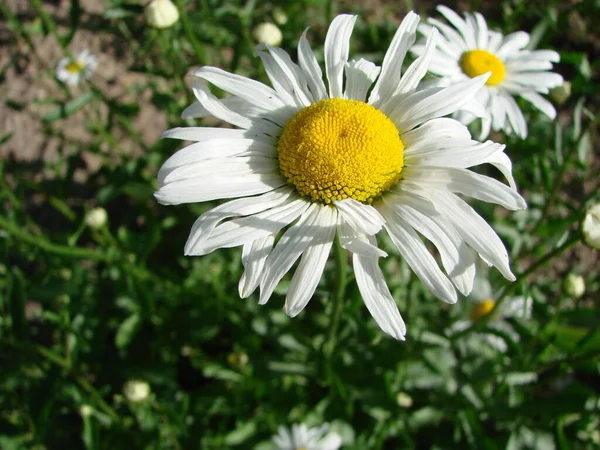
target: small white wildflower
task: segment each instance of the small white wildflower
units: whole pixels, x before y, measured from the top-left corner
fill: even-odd
[[[297,425],[295,423],[290,430],[282,426],[279,427],[277,435],[271,438],[277,449],[284,450],[335,450],[339,449],[342,443],[341,437],[335,432],[328,432],[329,425],[325,424],[320,427],[309,428],[304,424]]]
[[[586,214],[582,223],[582,232],[584,243],[592,248],[600,250],[600,203],[596,203],[588,209]]]
[[[261,23],[253,30],[253,35],[257,42],[266,44],[272,46],[279,46],[282,41],[282,33],[276,25],[272,23]]]
[[[144,381],[140,380],[130,380],[125,383],[123,388],[123,392],[125,396],[130,402],[134,403],[138,403],[146,399],[150,393],[150,387],[148,383]]]
[[[276,9],[273,13],[273,17],[276,23],[280,25],[284,25],[288,22],[288,18],[284,11],[280,9]]]
[[[107,221],[108,216],[106,210],[103,208],[99,207],[93,209],[88,212],[85,218],[85,222],[89,227],[94,229],[98,229],[105,225]]]
[[[568,295],[573,298],[578,298],[582,296],[585,292],[585,280],[581,275],[570,273],[565,279],[564,283],[564,287],[567,294]]]
[[[68,57],[63,58],[58,62],[56,70],[56,78],[65,83],[71,85],[78,85],[82,78],[86,80],[90,78],[97,64],[96,57],[90,54],[89,50],[85,50],[78,54],[76,58],[72,59]]]
[[[176,23],[179,19],[179,13],[177,7],[169,0],[153,0],[145,7],[145,17],[146,21],[150,26],[161,29],[170,27]]]

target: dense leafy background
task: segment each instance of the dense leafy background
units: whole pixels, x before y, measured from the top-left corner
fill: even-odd
[[[241,274],[240,249],[222,250],[201,258],[182,257],[183,246],[194,219],[213,204],[160,207],[152,197],[157,169],[182,143],[157,139],[162,129],[185,125],[178,115],[192,99],[185,73],[193,66],[208,64],[266,81],[263,69],[253,55],[252,27],[285,12],[282,47],[294,54],[299,34],[310,24],[312,45],[320,54],[329,16],[341,11],[361,14],[352,42],[352,53],[380,62],[397,25],[410,7],[424,16],[435,13],[430,2],[335,2],[177,1],[183,17],[173,28],[161,31],[145,26],[142,2],[124,1],[14,1],[0,2],[1,77],[0,188],[0,449],[243,448],[265,445],[280,424],[331,422],[349,448],[592,449],[600,445],[598,297],[600,293],[598,254],[578,243],[578,222],[585,206],[598,192],[597,140],[600,36],[595,19],[600,16],[599,1],[558,1],[450,2],[455,9],[480,10],[494,27],[508,33],[520,29],[532,32],[538,47],[558,49],[563,59],[556,69],[572,82],[572,93],[554,123],[524,105],[529,117],[530,136],[525,142],[497,134],[492,138],[507,143],[519,187],[529,204],[529,210],[512,214],[489,205],[475,205],[503,237],[519,279],[509,294],[530,295],[535,300],[531,321],[510,321],[519,338],[502,335],[509,347],[504,354],[486,346],[483,334],[492,332],[481,322],[477,330],[449,340],[448,327],[469,314],[469,299],[450,307],[431,297],[399,258],[391,256],[381,264],[410,330],[405,343],[384,337],[368,314],[350,277],[339,329],[331,336],[335,272],[332,259],[315,297],[300,316],[291,320],[282,311],[285,281],[267,306],[257,306],[257,297],[239,300],[236,285]],[[90,83],[68,88],[54,78],[54,65],[63,55],[89,47],[101,63]],[[587,292],[577,300],[565,295],[562,278],[571,271],[585,277]],[[127,400],[122,389],[127,380],[143,380],[151,386],[149,398],[137,403]],[[85,213],[98,205],[109,211],[109,224],[95,231],[84,224]],[[507,286],[498,274],[490,271],[491,282],[499,290]],[[81,414],[84,404],[92,415]]]

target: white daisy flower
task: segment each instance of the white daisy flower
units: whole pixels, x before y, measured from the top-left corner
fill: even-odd
[[[291,431],[282,426],[279,427],[277,436],[273,436],[272,440],[278,450],[335,450],[339,449],[342,443],[341,437],[335,432],[327,432],[329,427],[327,423],[317,428],[309,428],[303,424],[298,425],[293,424]]]
[[[84,50],[73,60],[68,57],[62,58],[57,65],[56,72],[56,77],[63,82],[70,85],[75,85],[79,84],[82,78],[86,80],[90,78],[97,64],[96,57],[90,54],[89,50]]]
[[[176,128],[163,133],[166,137],[197,141],[169,158],[158,172],[159,190],[154,194],[160,203],[172,205],[235,198],[203,214],[194,224],[185,247],[185,255],[205,255],[217,249],[242,245],[243,272],[238,291],[244,298],[260,287],[260,305],[267,302],[281,279],[300,258],[286,295],[285,312],[293,317],[302,311],[316,290],[336,234],[342,247],[351,253],[357,283],[366,306],[382,329],[397,339],[404,339],[406,328],[377,261],[388,255],[377,246],[376,235],[384,228],[408,264],[431,292],[447,303],[457,302],[457,289],[465,295],[471,291],[477,253],[499,269],[506,278],[514,280],[504,245],[488,224],[457,193],[502,205],[511,210],[525,208],[525,203],[514,188],[510,161],[503,151],[505,146],[491,142],[481,143],[472,140],[468,130],[456,120],[441,117],[454,112],[473,98],[488,76],[467,80],[448,88],[415,91],[434,54],[437,32],[431,34],[426,51],[401,75],[403,59],[416,38],[418,16],[411,12],[404,18],[386,54],[381,68],[364,59],[348,61],[349,41],[356,17],[342,14],[333,20],[325,41],[326,87],[316,58],[304,33],[299,42],[297,65],[284,50],[262,44],[256,48],[274,88],[214,67],[203,67],[193,74],[200,79],[193,88],[198,101],[183,111],[186,118],[210,114],[239,128],[231,129],[197,127]],[[467,169],[488,162],[501,170],[512,187]],[[422,240],[420,234],[432,242],[440,254],[444,273]],[[206,81],[233,95],[221,101],[210,93]]]
[[[530,319],[533,301],[531,297],[517,296],[504,299],[501,305],[494,311],[494,315],[487,324],[487,328],[508,336],[514,342],[518,342],[519,336],[514,330],[510,323],[506,319],[512,318]],[[487,277],[483,276],[477,276],[471,293],[468,298],[472,304],[468,319],[455,322],[450,329],[451,334],[470,328],[476,321],[489,314],[495,308],[497,295],[492,291],[492,287]],[[474,332],[469,337],[469,347],[478,348],[481,342],[485,342],[496,350],[506,353],[507,347],[505,340],[498,335],[492,333]]]
[[[561,85],[564,81],[561,75],[550,72],[553,62],[558,62],[560,58],[557,52],[550,50],[525,50],[530,38],[528,33],[520,31],[504,36],[500,32],[490,31],[482,15],[465,13],[465,20],[446,6],[437,6],[438,10],[452,26],[446,24],[433,18],[428,19],[429,24],[421,24],[418,29],[425,37],[429,37],[436,26],[441,34],[429,71],[441,78],[432,83],[439,86],[449,86],[490,72],[490,76],[475,98],[488,111],[491,118],[483,121],[481,137],[489,135],[490,128],[525,138],[527,134],[527,123],[514,97],[519,96],[530,103],[551,119],[555,119],[556,111],[552,104],[539,94],[548,94],[550,89]],[[467,125],[476,117],[466,109],[454,116]],[[424,38],[410,50],[418,56],[426,51],[426,42]]]

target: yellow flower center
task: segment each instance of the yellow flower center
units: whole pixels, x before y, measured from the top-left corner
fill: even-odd
[[[397,129],[391,120],[380,111],[371,106],[359,101],[335,98],[320,101],[301,110],[286,124],[277,145],[281,173],[295,186],[299,194],[328,204],[334,201],[352,198],[361,202],[368,203],[398,182],[403,166],[404,147]]]
[[[495,305],[495,301],[491,299],[486,299],[481,302],[477,303],[473,308],[470,315],[471,321],[475,321],[485,316],[491,312]]]
[[[485,50],[473,50],[464,53],[461,58],[460,63],[462,69],[465,74],[472,78],[486,73],[491,71],[491,76],[486,82],[487,85],[494,86],[499,84],[504,80],[506,73],[505,67],[502,61],[495,55]]]
[[[84,67],[84,63],[81,61],[70,62],[66,67],[66,71],[73,73],[77,73],[81,71]]]

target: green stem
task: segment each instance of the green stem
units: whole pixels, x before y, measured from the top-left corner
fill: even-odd
[[[110,254],[100,251],[77,247],[71,247],[53,243],[39,236],[34,236],[25,231],[1,216],[0,217],[0,228],[4,229],[16,238],[24,242],[38,247],[44,250],[54,254],[92,260],[103,261],[110,261],[114,259]]]
[[[187,17],[182,0],[176,0],[176,4],[179,11],[182,24],[184,31],[194,50],[197,59],[196,64],[206,64],[205,55],[204,50],[197,40],[192,29]]]
[[[580,236],[578,233],[577,235],[568,240],[558,247],[552,250],[543,256],[531,265],[524,271],[517,276],[514,282],[506,286],[496,301],[493,309],[487,314],[479,319],[470,327],[458,332],[452,336],[452,340],[457,339],[472,332],[480,329],[487,325],[508,295],[513,292],[520,283],[525,279],[547,263],[556,256],[572,247],[580,241]]]
[[[325,352],[328,357],[332,355],[336,345],[337,333],[341,316],[345,294],[345,289],[347,281],[347,256],[346,252],[342,247],[337,237],[334,244],[334,256],[336,267],[336,277],[335,275],[336,286],[330,326],[325,348]]]

